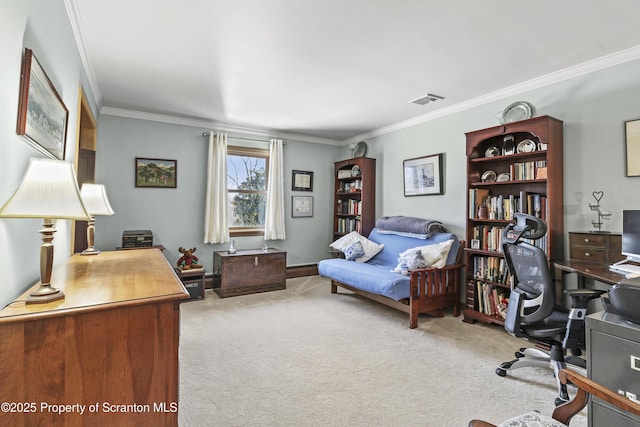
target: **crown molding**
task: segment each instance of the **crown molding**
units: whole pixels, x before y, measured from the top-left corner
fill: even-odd
[[[295,141],[316,143],[328,145],[342,145],[339,140],[309,136],[300,134],[290,133],[273,130],[265,130],[225,124],[207,120],[187,118],[173,116],[112,107],[102,107],[100,111],[101,114],[165,123],[208,129],[219,131],[243,134],[267,138],[276,138],[285,139],[289,141]]]
[[[90,59],[85,41],[86,39],[82,24],[79,16],[77,0],[64,0],[65,6],[76,42],[81,60],[94,100],[95,100],[97,109],[100,110],[102,105],[102,101],[100,91]]]
[[[348,145],[355,142],[383,135],[410,127],[492,102],[577,77],[635,60],[640,59],[640,45],[582,63],[578,65],[545,75],[514,85],[496,91],[416,117],[380,128],[343,140],[341,145]]]

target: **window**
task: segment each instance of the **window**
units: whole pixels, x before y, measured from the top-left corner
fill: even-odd
[[[227,187],[229,228],[230,236],[241,236],[262,235],[264,231],[265,212],[267,191],[267,185],[269,150],[261,149],[227,146]]]

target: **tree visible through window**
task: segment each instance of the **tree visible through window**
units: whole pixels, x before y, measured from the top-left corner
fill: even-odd
[[[230,235],[258,235],[264,232],[267,180],[267,171],[269,154],[268,150],[228,146],[227,151],[227,185]]]

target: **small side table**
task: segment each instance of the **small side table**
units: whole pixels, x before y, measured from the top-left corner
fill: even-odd
[[[189,292],[190,296],[186,301],[201,299],[205,299],[205,268],[182,270],[178,268],[174,269],[187,291]]]

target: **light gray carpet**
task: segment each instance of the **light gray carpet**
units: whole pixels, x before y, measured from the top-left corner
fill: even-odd
[[[344,291],[337,295],[330,294],[328,280],[317,276],[288,279],[287,290],[221,299],[208,289],[205,300],[181,304],[180,383],[179,421],[182,427],[204,426],[466,426],[469,420],[477,418],[496,423],[521,413],[536,409],[550,416],[556,392],[551,371],[539,368],[525,368],[502,379],[493,372],[501,362],[512,359],[514,351],[528,343],[510,336],[499,327],[480,324],[470,325],[448,314],[445,318],[420,317],[418,329],[408,329],[408,315]],[[570,426],[586,426],[585,411],[573,420]]]

